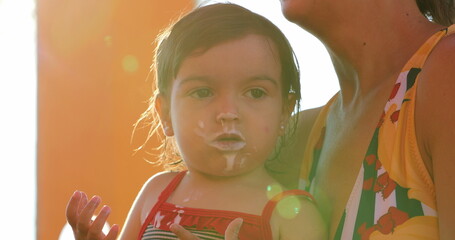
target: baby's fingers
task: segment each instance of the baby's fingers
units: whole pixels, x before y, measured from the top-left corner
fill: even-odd
[[[82,211],[86,206],[88,201],[88,199],[87,195],[83,192],[81,190],[80,195],[81,193],[81,198],[79,202],[78,211],[77,209],[78,213],[77,211],[78,217],[81,213]]]
[[[96,196],[94,196],[86,205],[81,212],[78,219],[77,228],[79,232],[80,232],[84,235],[88,234],[90,227],[92,224],[92,220],[91,220],[95,210],[97,208],[101,201],[100,197]]]
[[[115,240],[119,232],[119,226],[115,224],[111,227],[111,228],[109,232],[103,240]]]
[[[67,205],[66,210],[66,215],[68,223],[73,227],[74,227],[77,225],[78,219],[78,210],[82,195],[81,194],[79,191],[75,191],[77,192],[74,192]]]
[[[101,239],[105,236],[104,235],[102,231],[111,210],[108,206],[104,206],[96,218],[91,224],[89,227],[88,234],[88,239]]]
[[[194,235],[189,231],[184,228],[178,224],[171,224],[170,229],[180,240],[200,240],[198,237]]]
[[[225,233],[225,239],[228,240],[237,240],[240,238],[238,237],[240,229],[243,223],[243,219],[241,218],[237,218],[233,220],[228,226]]]

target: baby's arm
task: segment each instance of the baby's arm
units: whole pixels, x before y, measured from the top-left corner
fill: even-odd
[[[102,231],[102,230],[110,213],[110,209],[108,206],[104,206],[99,213],[95,220],[92,221],[92,217],[94,214],[94,212],[101,202],[101,198],[97,196],[92,197],[92,198],[89,202],[87,196],[84,192],[76,191],[73,195],[68,203],[66,211],[67,220],[73,230],[74,235],[76,240],[94,239],[107,240],[115,240],[119,231],[119,226],[114,224],[106,236]]]
[[[326,225],[314,202],[304,197],[297,197],[300,207],[298,211],[294,211],[296,201],[287,201],[293,198],[292,200],[296,200],[295,195],[281,200],[282,204],[278,203],[273,213],[271,223],[278,224],[279,238],[281,240],[321,240],[328,239],[328,233]]]

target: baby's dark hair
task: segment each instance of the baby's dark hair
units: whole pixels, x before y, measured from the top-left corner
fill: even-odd
[[[455,22],[455,7],[454,0],[415,0],[421,12],[428,18],[433,21],[437,23],[445,26],[449,26]]]
[[[150,125],[149,138],[154,134],[158,134],[161,138],[163,144],[158,148],[161,152],[157,163],[163,164],[168,169],[182,169],[182,161],[177,149],[174,139],[163,136],[159,119],[156,112],[154,103],[158,94],[165,97],[169,97],[171,84],[177,75],[182,63],[187,57],[202,54],[209,49],[221,43],[242,38],[250,34],[255,34],[263,36],[272,41],[277,50],[281,67],[282,95],[287,104],[289,94],[294,94],[296,101],[295,113],[299,111],[300,107],[299,102],[301,97],[300,88],[300,75],[297,60],[289,42],[279,28],[266,18],[240,6],[229,3],[218,3],[197,8],[181,18],[162,33],[157,39],[158,43],[155,53],[153,69],[155,73],[155,91],[149,102],[149,107],[141,116],[136,124],[143,122]],[[294,134],[297,120],[293,118],[289,125],[288,129],[295,129],[287,132]],[[280,139],[280,143],[287,142]]]

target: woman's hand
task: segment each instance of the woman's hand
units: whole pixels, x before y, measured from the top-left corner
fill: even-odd
[[[240,218],[236,218],[229,224],[225,232],[225,240],[239,240],[238,236],[241,226],[244,220]],[[170,226],[170,230],[181,240],[199,240],[199,238],[192,234],[192,233],[181,226],[177,224],[173,224]]]
[[[87,196],[84,192],[76,191],[71,198],[67,205],[66,214],[67,220],[72,228],[76,240],[115,240],[119,232],[119,225],[113,225],[106,236],[102,231],[102,230],[110,213],[110,208],[107,206],[103,206],[98,215],[93,221],[92,218],[96,209],[101,202],[100,197],[96,196],[92,197],[89,202]]]

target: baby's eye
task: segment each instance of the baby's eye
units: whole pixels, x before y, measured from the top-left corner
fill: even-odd
[[[253,88],[255,89],[251,89],[247,92],[247,96],[252,97],[250,98],[258,99],[264,97],[266,94],[267,93],[263,90],[259,88]]]
[[[206,88],[200,88],[202,89],[197,89],[191,92],[190,96],[197,98],[206,98],[212,96],[213,94],[210,89]]]

